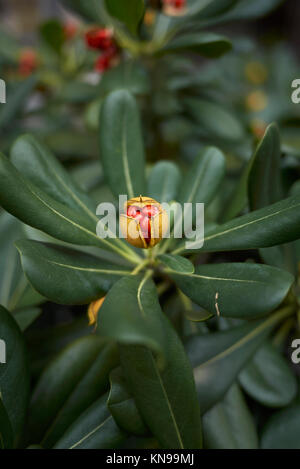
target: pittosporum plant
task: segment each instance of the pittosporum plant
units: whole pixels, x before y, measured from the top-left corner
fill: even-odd
[[[293,404],[268,423],[260,441],[262,448],[286,443],[277,422],[293,426],[292,409],[299,409],[296,399],[297,380],[281,354],[282,343],[297,332],[299,291],[296,278],[300,231],[300,197],[298,184],[287,190],[282,183],[280,167],[282,163],[279,133],[275,124],[270,126],[246,168],[220,223],[211,208],[225,176],[225,156],[216,147],[208,147],[199,152],[187,173],[183,174],[175,163],[160,160],[146,175],[144,148],[138,107],[134,97],[128,91],[120,90],[107,95],[101,108],[99,135],[101,160],[106,180],[115,198],[124,193],[129,199],[125,216],[133,220],[140,229],[141,243],[128,243],[126,239],[101,238],[96,235],[96,203],[67,172],[45,145],[29,135],[19,137],[12,146],[10,158],[0,155],[0,202],[2,207],[34,230],[27,228],[33,239],[19,239],[16,243],[26,277],[35,291],[57,304],[89,304],[89,317],[92,328],[88,334],[84,322],[68,331],[62,340],[67,346],[54,358],[47,352],[49,359],[38,378],[28,408],[29,370],[24,341],[15,318],[1,306],[0,336],[6,338],[8,366],[0,369],[2,446],[39,445],[44,448],[114,448],[126,445],[130,436],[138,447],[187,448],[258,447],[257,428],[247,406],[242,389],[262,406],[283,407]],[[151,219],[162,213],[160,203],[173,201],[206,204],[204,247],[193,250],[193,239],[187,251],[185,241],[171,237],[152,244]],[[176,214],[170,221],[173,230],[176,223]]]

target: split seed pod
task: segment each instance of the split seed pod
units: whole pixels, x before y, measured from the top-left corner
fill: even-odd
[[[139,196],[139,197],[130,199],[125,203],[124,210],[125,213],[120,215],[120,227],[123,235],[128,242],[135,247],[147,249],[153,247],[161,241],[168,229],[169,222],[167,213],[158,202],[151,198]]]

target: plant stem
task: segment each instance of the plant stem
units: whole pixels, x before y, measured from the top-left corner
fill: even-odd
[[[136,275],[145,267],[149,264],[149,259],[146,259],[138,265],[132,272],[131,275]]]

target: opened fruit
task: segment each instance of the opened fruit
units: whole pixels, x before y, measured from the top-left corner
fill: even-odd
[[[123,235],[129,243],[136,247],[147,249],[156,245],[163,237],[167,232],[169,223],[167,214],[160,204],[160,203],[151,198],[139,196],[139,197],[130,199],[124,206],[124,214],[121,214],[120,219],[120,227]]]

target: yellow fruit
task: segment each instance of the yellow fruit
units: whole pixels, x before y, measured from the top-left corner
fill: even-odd
[[[123,235],[130,244],[136,247],[146,249],[154,247],[158,243],[159,243],[168,230],[169,220],[166,212],[158,202],[151,198],[139,196],[141,197],[133,198],[126,202],[124,209],[125,213],[120,215],[120,227]]]

